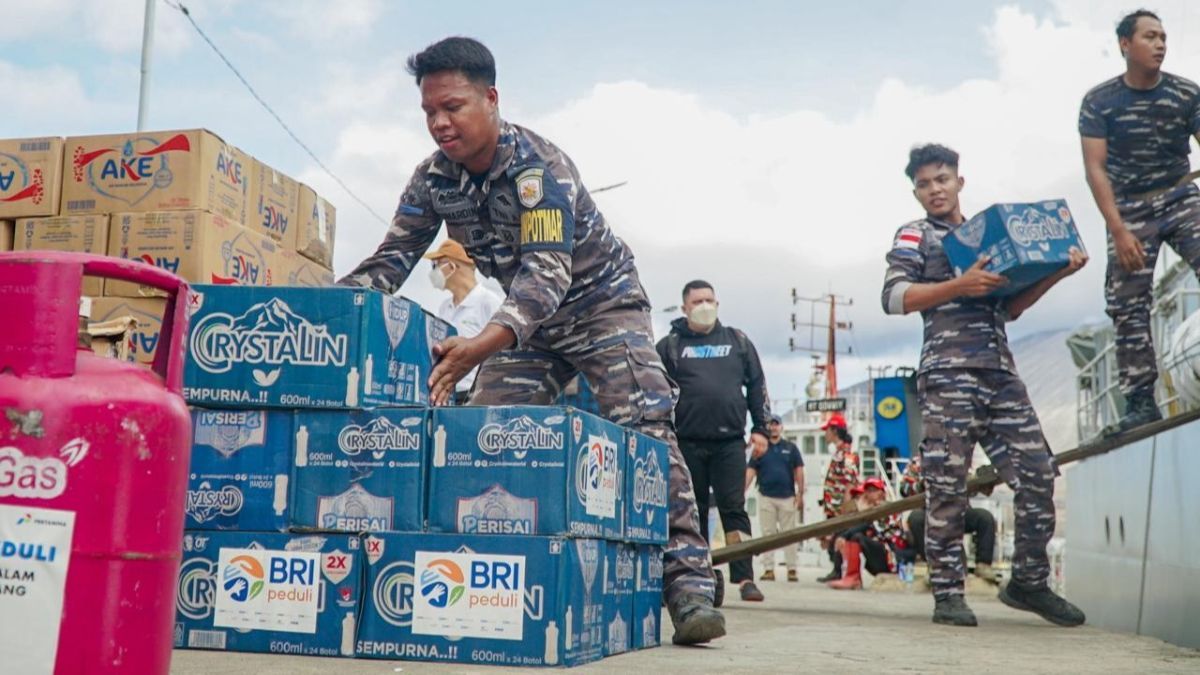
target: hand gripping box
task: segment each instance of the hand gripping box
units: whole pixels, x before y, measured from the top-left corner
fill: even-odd
[[[176,603],[174,647],[319,656],[353,656],[359,614],[361,609],[363,563],[360,538],[350,535],[295,535],[282,533],[191,531],[185,532]]]
[[[291,529],[356,532],[419,531],[423,529],[424,469],[427,446],[428,409],[413,408],[381,408],[369,411],[331,411],[301,410],[294,414]]]
[[[632,645],[633,649],[642,649],[660,646],[661,630],[663,583],[663,550],[660,546],[648,545],[636,545],[635,550],[635,585],[633,594]]]
[[[945,236],[943,245],[956,274],[960,276],[984,254],[992,258],[984,269],[1003,275],[1009,279],[1009,283],[991,294],[997,297],[1014,295],[1063,268],[1069,263],[1069,248],[1085,249],[1065,200],[1050,200],[1030,204],[996,204],[981,212]]]
[[[570,408],[509,406],[446,408],[434,409],[432,425],[433,450],[429,476],[429,530],[478,534],[562,535],[622,539],[623,511],[624,430],[615,424]]]
[[[605,541],[606,552],[602,570],[604,607],[603,623],[604,627],[604,657],[631,651],[632,646],[633,615],[637,549],[634,544]]]
[[[62,180],[63,139],[55,137],[0,140],[0,219],[58,215],[59,210]]]
[[[197,285],[189,299],[191,322],[184,397],[198,405],[226,407],[350,408],[428,403],[427,381],[433,360],[424,314],[416,303],[368,289],[341,288],[273,288]]]
[[[366,599],[356,653],[360,657],[517,666],[572,666],[602,659],[605,628],[603,621],[602,568],[606,543],[598,540],[551,537],[513,537],[403,533],[367,536],[364,545],[367,560]]]
[[[667,542],[669,530],[668,481],[669,471],[669,446],[664,442],[633,430],[626,430],[627,455],[624,486],[625,492],[625,540],[638,543],[663,544]]]
[[[193,440],[186,506],[186,529],[286,531],[288,516],[292,427],[292,414],[284,411],[192,409]]]

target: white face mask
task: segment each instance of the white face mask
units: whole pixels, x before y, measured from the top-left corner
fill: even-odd
[[[444,290],[446,287],[446,277],[441,270],[439,265],[435,264],[430,271],[429,278],[431,285],[438,290]]]
[[[718,309],[715,303],[701,303],[692,308],[687,318],[694,324],[701,327],[706,327],[713,326],[717,319],[718,313]]]

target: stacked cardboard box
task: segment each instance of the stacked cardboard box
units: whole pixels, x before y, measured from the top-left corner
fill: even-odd
[[[663,443],[568,407],[431,408],[425,383],[433,360],[429,348],[453,332],[409,301],[369,290],[198,286],[193,301],[184,394],[195,407],[193,452],[187,506],[187,537],[177,601],[178,647],[533,666],[575,665],[658,643],[663,545],[667,536],[667,448]]]

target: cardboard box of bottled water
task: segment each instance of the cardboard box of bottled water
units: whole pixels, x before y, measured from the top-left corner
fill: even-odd
[[[342,409],[427,403],[432,356],[425,315],[416,303],[368,289],[283,287],[273,288],[196,285],[189,299],[191,326],[185,381],[185,398],[195,404],[213,407],[334,408]]]
[[[59,213],[61,190],[64,140],[57,137],[13,139],[0,140],[0,218],[9,219],[40,216],[52,216]]]
[[[630,651],[632,647],[632,631],[635,627],[633,620],[637,547],[633,544],[621,542],[605,541],[606,552],[602,568],[604,608],[603,622],[604,626],[604,656],[609,656]]]
[[[423,481],[427,441],[428,409],[413,408],[381,408],[369,411],[333,411],[301,410],[294,414],[291,529],[301,531],[312,530],[357,532],[420,531],[423,527]]]
[[[635,582],[633,594],[633,610],[631,636],[633,649],[643,649],[659,646],[661,639],[661,630],[663,582],[663,551],[660,546],[650,545],[636,545],[635,550]]]
[[[285,411],[192,409],[193,439],[186,506],[186,529],[265,531],[286,531],[288,523],[292,414]]]
[[[349,535],[298,535],[279,533],[216,531],[187,531],[185,537],[176,601],[175,647],[235,651],[324,656],[353,656],[362,598],[363,562],[360,537]]]
[[[961,275],[983,255],[991,258],[985,269],[1008,277],[1009,283],[991,294],[996,297],[1013,295],[1053,274],[1069,263],[1069,248],[1085,249],[1070,211],[1064,200],[1049,200],[1027,204],[996,204],[979,213],[944,237],[943,246],[957,275]]]
[[[431,425],[433,448],[429,472],[429,530],[478,534],[561,535],[623,539],[624,429],[603,419],[569,408],[520,406],[435,408]]]
[[[399,533],[368,536],[364,542],[367,571],[364,606],[356,653],[360,657],[501,665],[518,667],[580,665],[603,657],[605,629],[604,620],[603,571],[606,542],[590,539]]]
[[[669,478],[669,448],[665,442],[632,430],[627,430],[626,434],[625,509],[624,540],[640,543],[666,544],[669,528],[668,482]]]

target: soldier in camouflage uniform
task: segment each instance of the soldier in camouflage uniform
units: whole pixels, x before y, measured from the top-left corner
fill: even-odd
[[[673,408],[676,394],[651,341],[650,307],[628,247],[614,235],[584,186],[572,161],[555,146],[530,131],[499,119],[493,55],[481,43],[465,38],[448,38],[409,59],[409,69],[420,85],[427,124],[440,149],[418,166],[403,193],[389,232],[377,251],[338,283],[369,286],[392,294],[404,283],[445,222],[450,237],[464,246],[481,272],[498,280],[509,294],[488,325],[474,339],[452,338],[435,348],[441,358],[430,377],[431,398],[438,406],[447,402],[458,379],[482,362],[469,402],[476,405],[551,404],[575,373],[582,373],[592,386],[601,412],[610,419],[666,441],[670,447],[670,535],[664,558],[664,591],[678,644],[700,644],[724,635],[724,618],[712,607],[713,577],[707,545],[701,535],[691,480],[673,431]]]
[[[1082,100],[1079,123],[1087,180],[1108,228],[1108,263],[1105,292],[1108,312],[1114,323],[1121,390],[1126,399],[1126,414],[1110,432],[1127,430],[1162,418],[1153,396],[1158,373],[1150,325],[1153,272],[1162,243],[1170,245],[1195,270],[1200,271],[1200,191],[1193,182],[1198,174],[1189,174],[1190,135],[1200,140],[1200,88],[1192,81],[1161,71],[1166,35],[1157,16],[1142,9],[1125,17],[1117,28],[1118,42],[1126,60],[1126,72],[1093,88]]]
[[[957,175],[958,154],[942,145],[913,148],[906,171],[928,216],[900,227],[887,258],[888,266],[882,294],[883,309],[891,315],[920,311],[925,323],[917,390],[923,414],[922,466],[926,482],[927,527],[925,548],[935,600],[934,623],[974,627],[976,618],[963,599],[965,564],[962,540],[968,497],[967,484],[974,447],[979,441],[1002,477],[1015,490],[1015,549],[1012,581],[1001,593],[1001,599],[1011,606],[1035,612],[1049,620],[1064,625],[1082,624],[1083,613],[1050,590],[1047,584],[1050,569],[1046,547],[1054,531],[1055,513],[1053,498],[1055,467],[1024,385],[1017,374],[1007,342],[1004,322],[1017,318],[1057,282],[1084,266],[1087,256],[1073,248],[1070,266],[1009,299],[998,299],[987,296],[1006,282],[1004,277],[984,270],[985,257],[956,279],[941,242],[948,233],[965,222],[957,198],[964,181]]]

